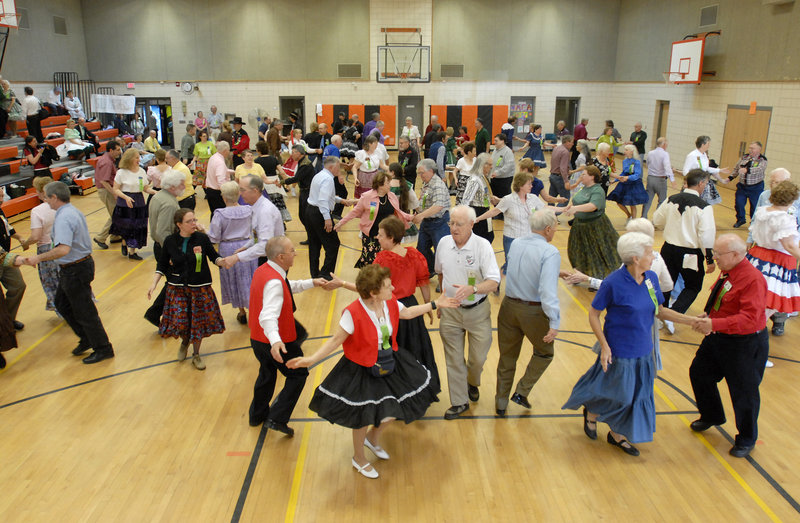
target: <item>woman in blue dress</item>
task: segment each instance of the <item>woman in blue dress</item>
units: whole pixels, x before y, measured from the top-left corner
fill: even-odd
[[[623,160],[622,171],[619,175],[610,172],[610,176],[620,181],[615,188],[607,197],[608,200],[617,202],[618,207],[626,214],[628,219],[633,219],[637,218],[637,205],[642,205],[648,201],[649,197],[642,182],[642,165],[640,161],[637,157],[637,152],[634,145],[629,144],[624,147],[625,160]]]
[[[534,177],[540,168],[543,168],[547,166],[543,152],[546,147],[542,133],[542,125],[536,124],[532,126],[531,131],[523,141],[528,144],[528,149],[522,158],[529,158],[534,161],[535,166]]]
[[[633,232],[621,236],[616,247],[624,265],[604,279],[592,303],[589,314],[589,323],[598,340],[599,354],[594,364],[577,382],[570,397],[562,408],[576,410],[583,406],[584,431],[591,440],[597,439],[597,421],[606,423],[611,427],[606,440],[631,456],[639,456],[639,450],[631,444],[652,441],[655,430],[655,409],[653,393],[655,374],[654,351],[652,330],[655,317],[689,325],[694,319],[661,306],[663,299],[656,274],[650,270],[654,258],[652,238],[643,233]],[[602,310],[606,310],[605,323],[601,328],[600,315]]]

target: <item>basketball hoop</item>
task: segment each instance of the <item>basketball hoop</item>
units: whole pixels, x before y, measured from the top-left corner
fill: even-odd
[[[6,12],[0,11],[0,27],[19,28],[19,23],[20,15],[15,12]],[[1,1],[0,5],[2,5]]]
[[[405,84],[408,82],[408,73],[404,72],[400,73],[399,74],[400,83]]]
[[[678,85],[678,81],[685,79],[687,73],[675,71],[668,71],[662,73],[665,82],[665,86],[673,86]]]

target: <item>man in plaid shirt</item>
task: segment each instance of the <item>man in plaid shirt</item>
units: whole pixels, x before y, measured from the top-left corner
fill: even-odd
[[[767,158],[761,154],[763,146],[757,140],[749,145],[748,153],[741,158],[734,168],[728,180],[733,180],[737,177],[742,176],[736,187],[735,201],[736,222],[733,227],[738,228],[746,223],[745,207],[748,199],[750,203],[750,214],[751,221],[756,209],[758,199],[764,189],[764,179],[767,166]]]
[[[424,159],[417,164],[417,174],[421,177],[423,184],[420,200],[420,212],[414,217],[414,222],[419,228],[419,233],[417,249],[425,256],[430,274],[434,274],[434,254],[432,250],[436,248],[441,238],[450,233],[448,222],[449,218],[450,198],[449,190],[444,182],[436,173],[437,167],[435,162],[430,159]]]

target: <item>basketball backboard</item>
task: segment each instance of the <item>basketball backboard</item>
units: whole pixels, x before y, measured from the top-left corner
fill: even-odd
[[[705,39],[703,38],[692,39],[673,42],[671,55],[668,81],[677,84],[699,84],[701,80],[703,64],[703,60]]]
[[[16,28],[18,27],[18,20],[15,5],[15,0],[0,0],[0,26]]]

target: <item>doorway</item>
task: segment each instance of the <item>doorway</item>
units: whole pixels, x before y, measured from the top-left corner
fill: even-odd
[[[557,123],[560,121],[564,121],[566,125],[565,128],[573,132],[578,121],[580,98],[578,97],[557,97],[555,107],[555,117],[552,129],[550,132],[554,133],[557,127]]]
[[[306,131],[304,126],[305,116],[305,97],[296,97],[280,96],[279,98],[280,118],[288,125],[284,125],[282,134],[287,137],[294,128],[302,128],[304,135]],[[296,123],[292,125],[289,118],[292,113],[298,114],[298,118]]]
[[[400,137],[402,130],[405,125],[405,119],[410,116],[413,120],[413,124],[419,128],[422,135],[425,129],[423,120],[424,114],[424,96],[398,96],[398,100],[397,105],[398,109],[397,120],[397,137]]]
[[[171,102],[171,98],[136,98],[136,110],[141,116],[146,128],[146,133],[150,130],[156,130],[158,142],[166,148],[170,148],[174,147],[173,127],[173,118]]]
[[[523,139],[526,137],[534,123],[535,101],[535,97],[519,97],[513,96],[510,98],[509,117],[513,116],[517,118],[515,124],[515,136]],[[513,149],[515,144],[513,143],[509,146]],[[518,148],[524,147],[524,145],[519,145]]]
[[[651,142],[654,146],[659,137],[666,137],[669,109],[669,101],[657,100],[656,105],[655,118],[653,128],[655,134],[652,138]]]
[[[722,144],[722,150],[720,158],[720,166],[732,168],[736,163],[747,151],[748,144],[758,140],[763,145],[762,154],[767,155],[767,141],[772,109],[771,107],[757,107],[755,111],[751,111],[749,106],[728,105],[727,115]]]

